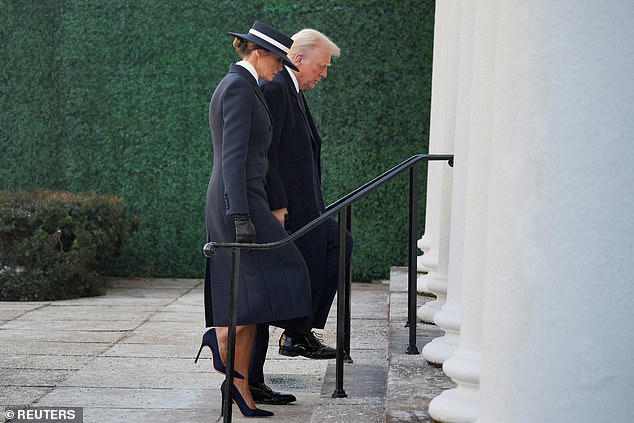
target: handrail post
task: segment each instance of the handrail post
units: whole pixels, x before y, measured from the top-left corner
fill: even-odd
[[[237,316],[237,297],[239,269],[240,251],[238,248],[231,248],[231,281],[229,293],[230,298],[228,322],[228,334],[226,360],[226,373],[224,387],[224,401],[222,406],[223,418],[223,423],[230,423],[232,416],[232,386],[233,380],[235,351]]]
[[[346,245],[347,207],[340,211],[338,216],[339,242],[338,285],[337,300],[337,331],[336,354],[336,388],[332,395],[333,398],[343,398],[347,397],[343,385],[344,359],[345,333],[345,311],[347,299],[346,296],[346,276],[345,272],[346,252]]]
[[[409,242],[408,277],[408,317],[407,326],[409,326],[409,344],[406,353],[412,355],[420,353],[416,345],[416,319],[417,283],[416,279],[417,275],[417,246],[419,207],[419,181],[418,162],[410,168],[409,217]]]
[[[345,268],[346,274],[346,296],[345,323],[344,333],[345,335],[344,357],[345,363],[353,363],[351,356],[350,337],[351,339],[351,284],[352,280],[351,265],[351,261],[347,263]],[[346,210],[347,219],[346,222],[346,229],[352,234],[352,204]],[[344,254],[346,251],[344,248]]]

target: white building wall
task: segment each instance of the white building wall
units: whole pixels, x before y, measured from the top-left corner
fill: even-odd
[[[634,169],[632,165],[634,124],[634,6],[630,0],[592,1],[496,0],[494,75],[490,158],[488,175],[485,283],[481,350],[480,411],[478,422],[634,422],[633,308],[634,296]]]
[[[464,229],[452,227],[449,267],[449,305],[452,301],[451,274],[462,271],[461,319],[459,347],[442,368],[458,385],[432,400],[429,412],[435,420],[445,422],[536,422],[634,422],[634,366],[631,361],[634,342],[632,331],[634,292],[634,170],[630,162],[634,155],[634,6],[631,1],[515,0],[437,1],[441,11],[460,5],[462,14],[437,14],[437,29],[463,28],[469,13],[474,13],[472,82],[466,153],[456,139],[456,165],[466,159],[466,182],[456,168],[453,192],[465,191]],[[454,248],[455,230],[464,230],[461,262]],[[458,106],[458,119],[446,121],[456,126],[456,137],[464,135]],[[445,56],[438,68],[435,55],[434,76],[452,61]],[[452,83],[461,99],[459,73],[455,74]],[[450,110],[455,98],[448,96],[440,110]],[[444,48],[464,60],[451,41]]]

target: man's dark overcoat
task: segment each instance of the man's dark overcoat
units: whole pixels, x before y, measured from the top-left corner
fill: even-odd
[[[324,203],[321,185],[321,139],[309,110],[303,98],[299,97],[288,70],[288,68],[276,75],[272,81],[263,85],[262,89],[273,118],[273,139],[269,152],[270,166],[266,188],[272,210],[288,208],[288,230],[293,233],[324,212]],[[312,285],[311,294],[313,298],[313,315],[316,319],[300,329],[304,331],[314,328],[323,328],[335,291],[326,280],[328,271],[327,254],[328,237],[327,224],[322,224],[295,241],[305,260],[309,270]],[[316,310],[317,306],[326,310]]]
[[[250,214],[256,229],[258,243],[276,241],[287,235],[272,213],[265,189],[268,167],[267,152],[272,138],[272,124],[269,109],[255,79],[246,69],[238,65],[231,65],[229,72],[218,85],[212,97],[209,112],[209,121],[214,151],[214,161],[206,199],[206,224],[208,241],[235,242],[234,214]],[[240,265],[238,291],[238,324],[269,323],[284,327],[283,321],[309,315],[311,306],[309,277],[305,262],[295,245],[291,243],[284,247],[271,250],[242,250],[240,254]],[[231,264],[230,251],[226,249],[217,249],[216,254],[207,260],[205,283],[205,313],[207,326],[227,326]]]

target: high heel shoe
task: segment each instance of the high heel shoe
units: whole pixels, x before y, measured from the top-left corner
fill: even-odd
[[[267,417],[272,416],[275,414],[269,411],[257,408],[252,409],[248,406],[246,402],[238,390],[235,385],[231,384],[231,396],[233,401],[238,407],[240,411],[244,417]],[[224,411],[225,389],[225,380],[221,385],[221,391],[222,403],[223,407],[221,410],[221,417]]]
[[[206,345],[211,349],[213,358],[213,365],[216,370],[221,373],[226,373],[226,368],[221,358],[219,351],[216,333],[215,328],[211,328],[203,335],[202,339],[202,343],[197,355],[195,359],[195,363],[197,363],[202,350]],[[240,379],[245,379],[241,374],[234,370],[233,373],[233,377]]]

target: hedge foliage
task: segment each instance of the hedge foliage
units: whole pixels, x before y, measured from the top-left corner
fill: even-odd
[[[130,235],[136,228],[136,222],[128,217],[127,208],[119,197],[93,194],[82,195],[51,191],[21,192],[0,191],[0,300],[54,300],[99,294],[101,289],[99,273],[111,268],[114,260],[119,257]]]
[[[341,58],[334,58],[327,78],[306,95],[323,139],[323,181],[327,202],[331,202],[416,153],[427,152],[430,102],[434,0],[261,1],[129,0],[0,0],[0,92],[0,143],[0,189],[15,190],[46,188],[75,192],[93,191],[122,197],[134,215],[139,215],[143,226],[132,238],[132,248],[110,273],[201,278],[204,268],[201,247],[205,240],[204,197],[213,159],[207,119],[208,103],[214,89],[236,57],[227,31],[247,31],[256,18],[291,34],[304,27],[313,27],[327,34],[342,50]],[[405,175],[360,203],[354,210],[355,249],[353,263],[355,281],[386,277],[390,266],[405,264],[407,252],[407,179]],[[425,188],[425,168],[421,169],[421,187]]]

